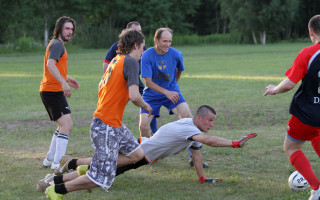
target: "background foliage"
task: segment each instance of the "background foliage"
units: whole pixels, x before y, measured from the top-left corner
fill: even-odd
[[[145,35],[151,38],[157,28],[164,26],[170,26],[177,35],[196,35],[200,37],[215,34],[223,35],[228,33],[241,35],[235,43],[254,43],[253,32],[256,36],[257,44],[265,36],[267,43],[285,39],[307,37],[307,23],[311,16],[320,13],[320,1],[308,0],[263,0],[259,1],[251,0],[166,0],[159,1],[155,0],[144,1],[140,0],[54,0],[18,0],[12,1],[0,0],[0,43],[2,48],[14,48],[14,44],[20,37],[29,38],[30,42],[34,42],[43,47],[47,41],[46,37],[51,38],[55,22],[58,17],[65,15],[74,18],[77,23],[76,37],[74,37],[73,45],[85,48],[108,48],[117,38],[118,34],[126,25],[130,21],[136,20],[141,23]],[[21,50],[20,46],[17,50]]]

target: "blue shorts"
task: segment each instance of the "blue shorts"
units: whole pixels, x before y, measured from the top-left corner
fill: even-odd
[[[180,92],[179,93],[179,97],[180,97],[179,101],[174,104],[167,98],[165,96],[162,98],[156,98],[152,97],[152,98],[144,96],[143,97],[144,101],[150,105],[153,110],[151,114],[158,118],[159,116],[160,118],[160,110],[161,106],[165,106],[167,108],[169,115],[173,115],[172,109],[173,109],[181,103],[186,102],[186,101]],[[150,113],[145,110],[141,109],[140,109],[140,113]]]

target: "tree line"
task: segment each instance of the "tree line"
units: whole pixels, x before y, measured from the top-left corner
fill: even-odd
[[[237,33],[241,35],[240,43],[264,43],[294,38],[304,38],[308,36],[307,24],[310,17],[316,14],[320,14],[320,1],[316,0],[214,0],[119,0],[22,0],[9,1],[5,0],[0,0],[0,44],[12,43],[21,38],[30,38],[45,45],[51,37],[56,19],[63,15],[72,17],[77,23],[76,37],[73,38],[73,43],[85,48],[105,48],[116,40],[120,31],[124,28],[129,21],[140,21],[145,36],[152,36],[157,28],[167,26],[173,29],[175,34],[204,36],[214,34],[222,34]]]

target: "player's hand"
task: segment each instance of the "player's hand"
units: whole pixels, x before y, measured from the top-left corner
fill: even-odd
[[[263,96],[271,95],[275,95],[274,89],[277,87],[274,85],[270,85],[265,88],[265,92]]]
[[[175,104],[176,103],[180,100],[180,97],[178,92],[173,91],[169,91],[165,94],[166,96],[171,102]]]
[[[141,108],[143,109],[149,112],[148,118],[149,116],[150,118],[152,111],[152,110],[151,106],[147,103],[146,102],[144,107]]]
[[[69,78],[68,76],[67,81],[72,88],[75,89],[79,89],[80,87],[79,83],[74,79],[70,77]]]
[[[222,180],[223,179],[213,178],[207,178],[204,176],[203,176],[198,180],[202,183],[212,183],[221,182]]]
[[[248,144],[248,140],[257,136],[257,134],[256,133],[253,133],[249,134],[247,136],[243,136],[243,137],[236,141],[232,141],[232,147],[235,148],[240,148],[246,146]]]
[[[67,82],[66,82],[62,84],[62,88],[64,93],[64,96],[69,97],[71,96],[71,91],[69,85],[68,86]]]

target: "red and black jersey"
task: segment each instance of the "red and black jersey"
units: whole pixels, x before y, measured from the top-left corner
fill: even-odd
[[[291,68],[287,70],[286,74],[289,79],[295,83],[297,83],[302,80],[301,84],[296,92],[293,97],[290,107],[290,113],[298,118],[302,122],[308,125],[316,127],[320,127],[320,45],[319,43],[303,49],[298,55],[295,60]]]

